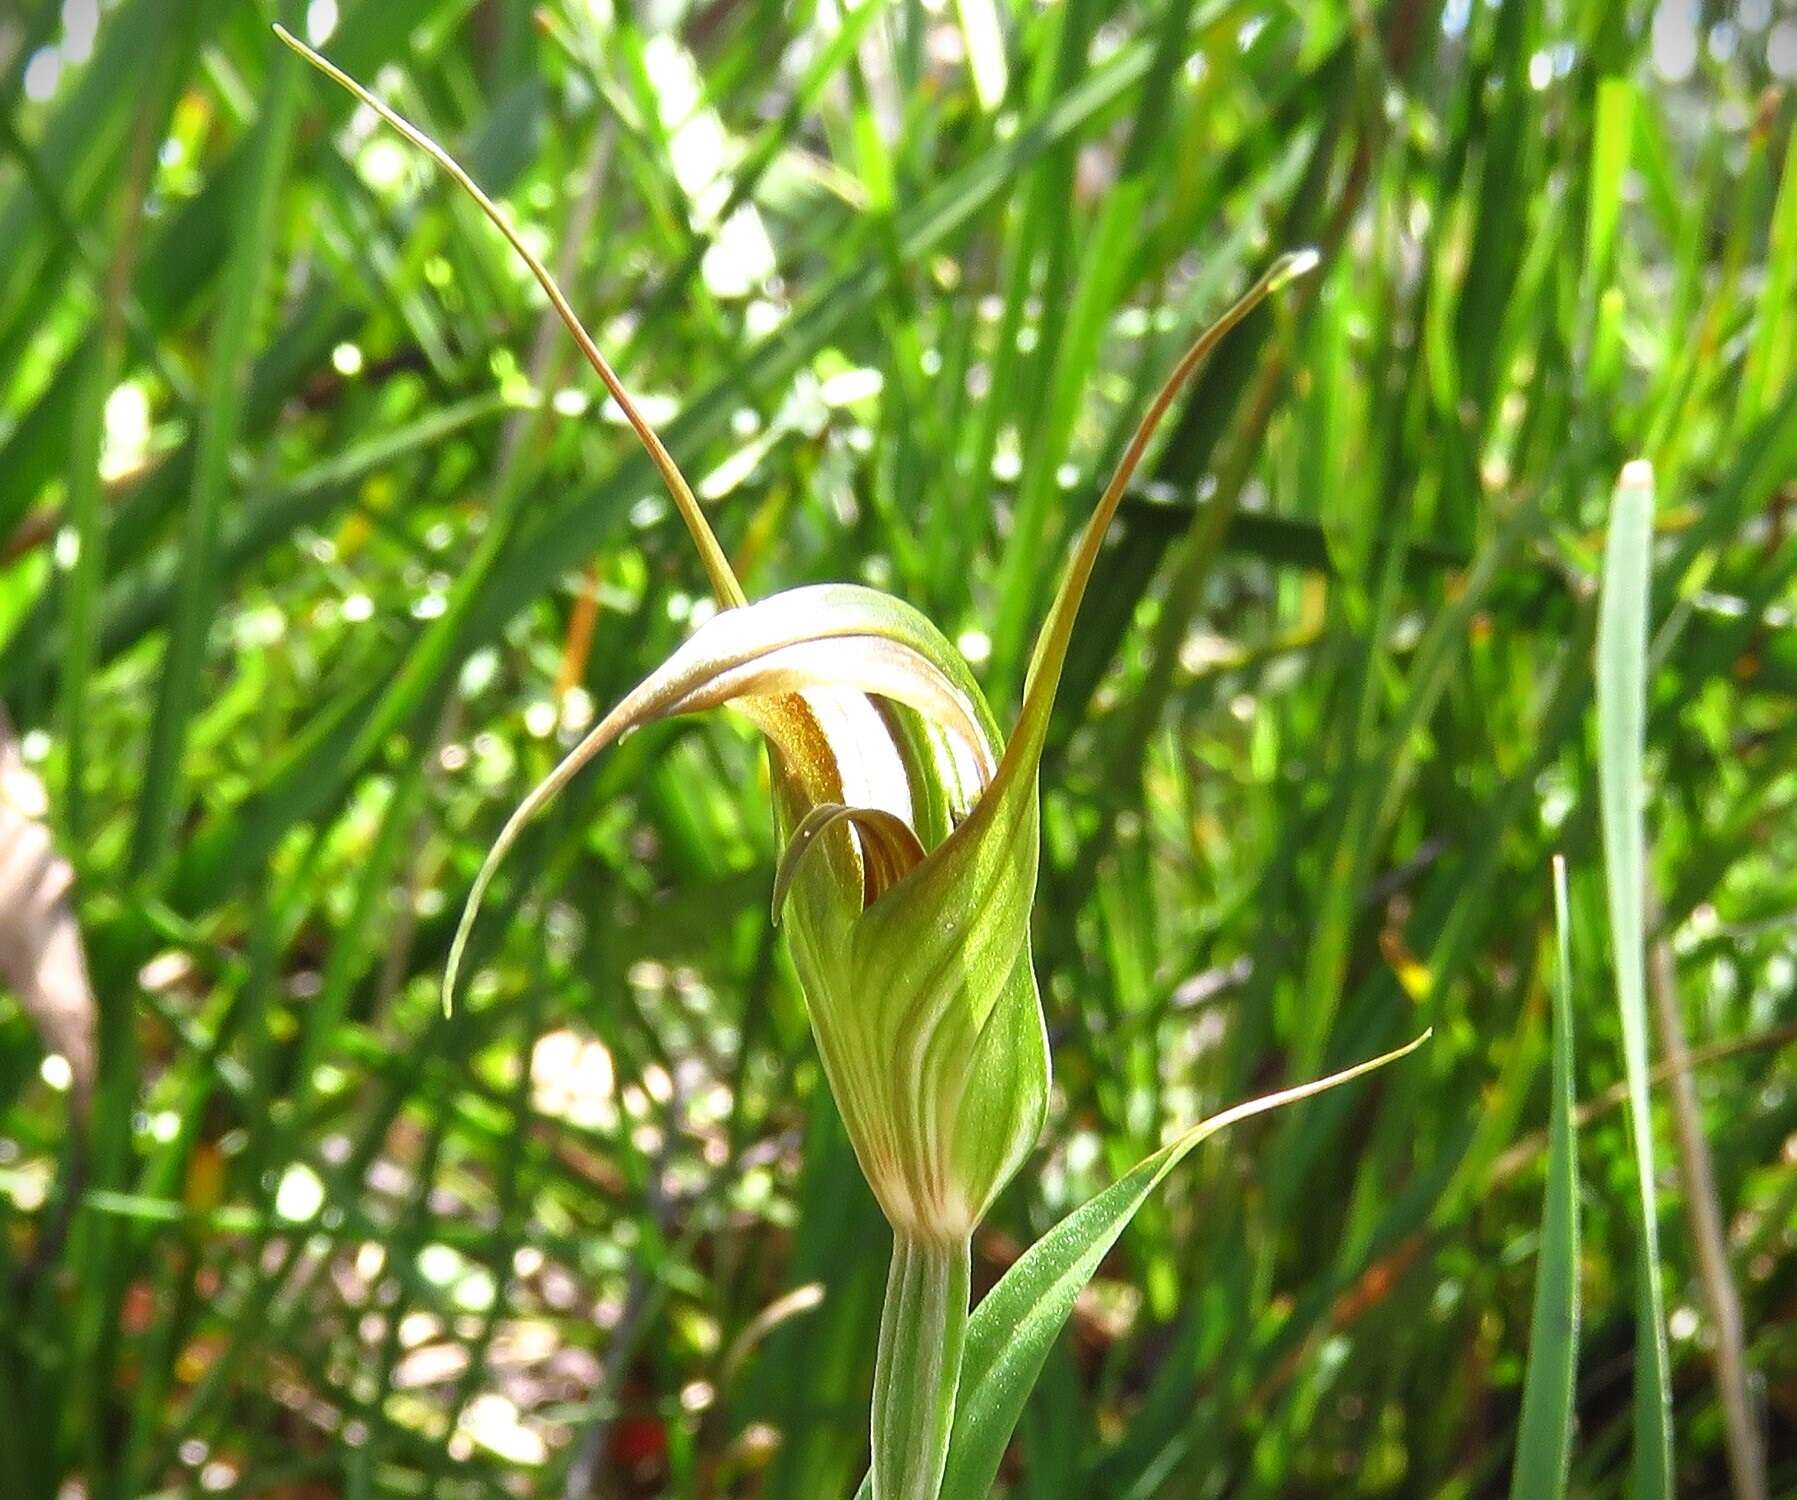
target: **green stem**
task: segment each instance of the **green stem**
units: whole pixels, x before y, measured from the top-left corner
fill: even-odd
[[[874,1500],[938,1500],[946,1463],[969,1311],[970,1243],[968,1239],[927,1239],[897,1229],[881,1325],[872,1404],[872,1472]]]

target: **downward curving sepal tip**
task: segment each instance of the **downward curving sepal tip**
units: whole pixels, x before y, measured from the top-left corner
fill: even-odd
[[[864,872],[863,905],[870,905],[925,859],[925,851],[915,831],[901,818],[885,809],[852,807],[837,803],[822,803],[813,807],[793,830],[777,865],[771,899],[771,918],[777,927],[794,881],[807,855],[814,850],[821,835],[834,825],[846,822],[855,832]]]

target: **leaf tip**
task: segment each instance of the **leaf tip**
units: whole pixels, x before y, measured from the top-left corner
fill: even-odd
[[[459,926],[452,944],[441,986],[441,1006],[444,1019],[449,1019],[453,1012],[453,1000],[466,940],[466,921]]]
[[[1321,253],[1314,247],[1306,247],[1282,255],[1269,270],[1266,280],[1266,290],[1270,293],[1278,290],[1315,270],[1321,263]]]
[[[450,944],[441,990],[443,1014],[446,1020],[453,1013],[453,1000],[468,944],[488,885],[499,862],[515,837],[521,814],[527,817],[534,809],[528,798],[526,803],[515,813],[486,857],[471,888]]]
[[[1622,488],[1649,491],[1653,490],[1655,479],[1653,465],[1649,460],[1637,458],[1629,461],[1622,468],[1619,479],[1619,484]]]

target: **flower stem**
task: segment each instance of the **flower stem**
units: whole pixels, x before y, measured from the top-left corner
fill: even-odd
[[[937,1500],[945,1469],[969,1310],[970,1242],[966,1239],[931,1239],[897,1230],[881,1325],[872,1406],[872,1471],[874,1500]]]

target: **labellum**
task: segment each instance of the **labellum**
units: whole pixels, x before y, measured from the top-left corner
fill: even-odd
[[[495,869],[525,824],[588,762],[630,730],[677,714],[730,706],[765,735],[780,853],[773,885],[774,920],[783,923],[827,1076],[863,1171],[894,1231],[895,1247],[875,1373],[871,1477],[874,1500],[935,1500],[946,1468],[967,1322],[970,1236],[1036,1140],[1045,1116],[1051,1063],[1029,944],[1039,842],[1038,767],[1075,617],[1108,526],[1158,424],[1203,357],[1264,296],[1316,264],[1311,251],[1284,256],[1185,353],[1148,409],[1082,533],[1036,644],[1017,722],[1005,739],[964,659],[930,622],[905,603],[860,585],[804,586],[748,603],[691,490],[540,262],[445,151],[284,30],[281,38],[375,110],[469,191],[524,259],[655,462],[695,543],[722,608],[599,723],[511,815],[478,873],[452,947],[443,989],[449,1005],[472,924]]]

